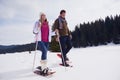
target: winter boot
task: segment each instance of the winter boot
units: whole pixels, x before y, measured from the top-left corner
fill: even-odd
[[[64,66],[67,67],[71,66],[66,62],[61,64]]]
[[[41,64],[41,68],[40,66],[41,71],[41,75],[46,76],[48,75],[53,71],[47,67],[47,60],[41,60],[40,62]]]

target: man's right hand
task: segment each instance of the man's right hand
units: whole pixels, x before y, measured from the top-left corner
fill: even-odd
[[[56,39],[57,42],[59,42],[59,30],[57,29],[56,28],[55,32],[57,36]]]

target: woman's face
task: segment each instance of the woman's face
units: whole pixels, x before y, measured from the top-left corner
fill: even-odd
[[[42,20],[46,20],[46,15],[44,14],[42,14],[41,17]]]

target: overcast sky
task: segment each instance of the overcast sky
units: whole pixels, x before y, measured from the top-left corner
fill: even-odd
[[[27,30],[29,24],[30,29],[31,28],[32,28],[36,20],[38,20],[40,11],[41,12],[44,12],[46,14],[49,21],[50,25],[52,25],[54,21],[59,15],[59,13],[61,9],[65,9],[67,12],[66,19],[67,19],[70,30],[73,30],[76,24],[82,23],[85,22],[90,22],[100,18],[104,18],[103,19],[107,16],[113,15],[114,17],[116,14],[120,14],[120,0],[0,0],[0,27],[5,27],[3,26],[9,27],[13,27],[11,26],[18,27],[22,25],[25,27],[25,25]],[[0,29],[0,31],[4,31],[2,30]]]

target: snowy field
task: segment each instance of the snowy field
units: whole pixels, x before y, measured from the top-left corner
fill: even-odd
[[[33,52],[30,54],[27,52],[11,54],[4,54],[0,55],[0,80],[120,80],[120,45],[112,45],[110,44],[106,46],[92,47],[76,49],[73,48],[69,53],[69,55],[68,55],[74,66],[73,68],[65,68],[61,66],[57,65],[62,61],[56,56],[56,53],[53,53],[49,52],[48,55],[48,66],[53,70],[57,72],[52,76],[46,77],[48,78],[42,77],[37,75],[32,72],[32,68],[33,62],[34,52]],[[41,63],[39,63],[41,52],[38,51],[37,53],[35,66],[37,66]]]

